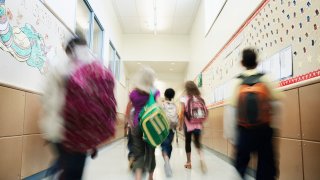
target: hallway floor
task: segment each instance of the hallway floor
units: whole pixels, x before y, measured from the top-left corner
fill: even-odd
[[[160,148],[156,148],[156,160],[157,166],[154,175],[154,180],[165,180],[165,179],[182,180],[235,180],[239,179],[237,173],[233,167],[223,160],[217,157],[211,152],[204,149],[204,153],[208,169],[208,173],[203,174],[200,168],[200,163],[198,159],[198,155],[195,150],[192,153],[192,160],[193,166],[191,170],[183,168],[186,159],[183,140],[179,138],[179,145],[175,141],[173,144],[173,150],[172,157],[170,161],[173,173],[172,178],[166,178],[164,170],[164,163]],[[129,170],[128,165],[127,154],[128,152],[126,147],[127,139],[122,139],[111,144],[99,151],[98,157],[95,159],[88,158],[84,174],[84,180],[105,180],[109,179],[116,180],[133,180],[134,178],[133,174]],[[248,180],[252,180],[254,179],[248,176]]]

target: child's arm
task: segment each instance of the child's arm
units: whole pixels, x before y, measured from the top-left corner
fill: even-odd
[[[181,131],[183,126],[184,120],[184,111],[185,113],[184,103],[181,102],[180,105],[179,121],[179,130]]]

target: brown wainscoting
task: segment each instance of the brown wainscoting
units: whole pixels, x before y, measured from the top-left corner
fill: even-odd
[[[23,142],[22,161],[22,165],[21,172],[22,178],[24,178],[37,173],[48,168],[54,157],[53,156],[54,153],[52,153],[50,145],[46,144],[41,135],[39,134],[34,134],[32,135],[24,135],[23,138]]]
[[[0,179],[3,180],[20,180],[21,178],[21,165],[22,160],[21,156],[22,152],[22,136],[16,136],[12,137],[6,137],[0,138]]]
[[[294,89],[292,90],[286,91],[284,92],[286,97],[284,98],[283,103],[283,113],[281,125],[280,137],[284,137],[296,139],[301,139],[301,134],[300,117],[299,100],[298,93],[298,89]]]
[[[227,146],[227,141],[223,136],[223,131],[213,131],[213,149],[225,155],[229,154],[228,153],[227,148],[228,144]]]
[[[42,106],[40,100],[41,96],[40,95],[26,92],[25,114],[24,129],[24,134],[37,134],[41,133],[39,127],[39,122]]]
[[[235,155],[236,151],[235,147],[229,140],[227,144],[228,157],[232,159],[235,159]]]
[[[303,140],[307,140],[320,141],[320,88],[320,83],[319,83],[299,88],[300,107],[301,115],[302,136]]]
[[[23,125],[25,106],[25,92],[5,87],[0,87],[0,137],[22,135],[23,131]]]
[[[224,107],[219,107],[215,109],[213,109],[213,121],[212,126],[213,130],[218,131],[222,131],[223,129],[223,119]]]
[[[53,158],[53,154],[51,151],[51,147],[45,144],[44,140],[42,139],[38,125],[39,115],[41,112],[41,104],[40,99],[41,95],[37,92],[33,92],[4,85],[5,86],[0,85],[0,165],[0,180],[12,180],[25,178],[48,168]],[[119,112],[117,122],[115,138],[105,143],[108,144],[120,138],[124,137],[124,115]]]
[[[303,146],[303,154],[304,172],[304,179],[307,180],[319,180],[320,178],[320,142],[304,141],[302,141]]]
[[[279,165],[280,175],[279,179],[282,180],[302,180],[303,178],[303,170],[302,153],[301,140],[288,139],[284,138],[275,138],[279,143],[279,150],[278,148],[279,156]]]

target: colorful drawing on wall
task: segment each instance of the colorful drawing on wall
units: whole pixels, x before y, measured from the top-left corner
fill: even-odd
[[[39,33],[37,31],[31,24],[26,23],[20,27],[11,25],[12,13],[8,9],[5,4],[5,0],[0,0],[0,48],[5,51],[10,53],[15,59],[21,62],[26,62],[30,66],[39,69],[40,73],[45,73],[46,69],[46,62],[48,58],[52,58],[55,54],[49,51],[55,51],[50,47],[45,44],[43,36]]]

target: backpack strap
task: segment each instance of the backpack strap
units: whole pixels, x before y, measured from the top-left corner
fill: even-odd
[[[250,76],[246,76],[242,74],[237,77],[238,78],[243,80],[241,84],[243,85],[247,85],[252,86],[255,84],[256,84],[260,82],[260,78],[266,74],[263,73],[258,73]]]

